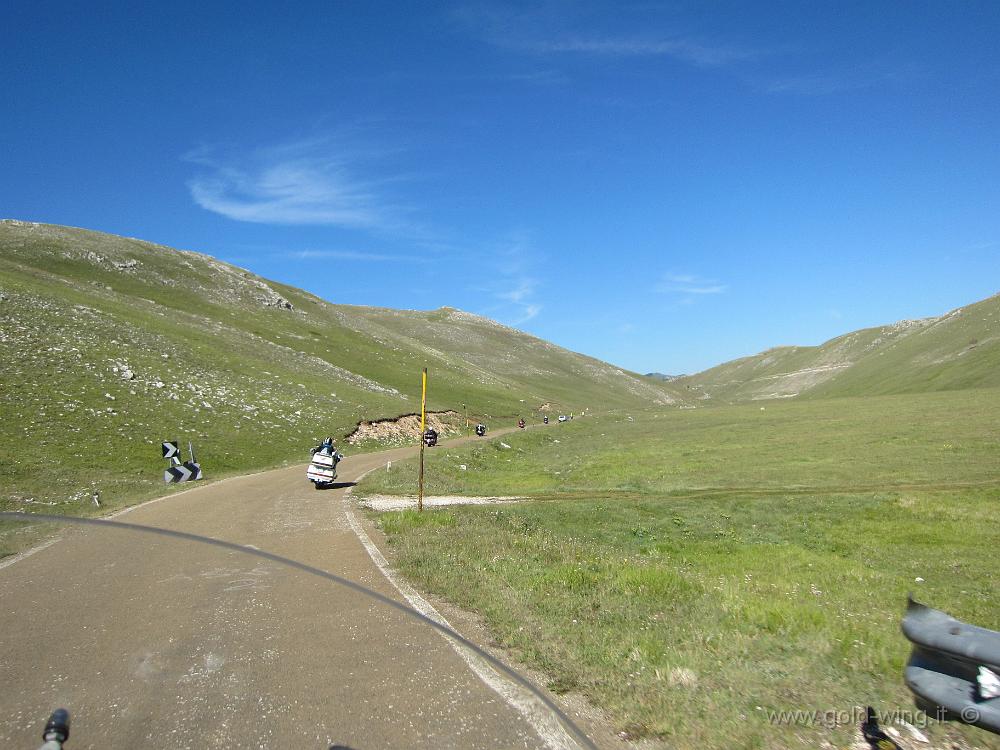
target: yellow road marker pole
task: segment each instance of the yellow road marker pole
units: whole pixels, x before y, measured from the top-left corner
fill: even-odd
[[[422,392],[421,407],[420,440],[419,475],[418,486],[418,511],[422,511],[423,505],[424,483],[424,455],[425,443],[424,438],[426,415],[427,367],[424,367],[422,374]]]

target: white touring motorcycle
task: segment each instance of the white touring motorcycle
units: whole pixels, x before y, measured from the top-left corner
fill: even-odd
[[[332,440],[328,439],[319,446],[312,449],[312,456],[310,464],[307,470],[307,479],[314,483],[316,489],[326,488],[332,485],[337,476],[336,467],[343,456],[334,446]]]

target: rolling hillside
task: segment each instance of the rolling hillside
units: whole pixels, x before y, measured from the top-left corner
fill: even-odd
[[[795,397],[800,396],[813,398],[908,393],[1000,386],[1000,294],[940,316],[918,320],[906,320],[882,327],[860,330],[837,337],[819,346],[778,347],[753,356],[731,361],[697,374],[672,381],[670,385],[687,390],[690,395],[703,401],[731,402]]]
[[[362,419],[386,418],[419,411],[420,369],[430,368],[429,409],[463,411],[495,423],[544,408],[573,411],[673,404],[678,390],[561,348],[479,316],[447,308],[425,312],[336,305],[201,254],[85,230],[7,220],[0,225],[0,508],[85,511],[95,487],[107,506],[162,493],[160,440],[192,441],[209,477],[303,459],[311,442],[326,434],[345,435]]]

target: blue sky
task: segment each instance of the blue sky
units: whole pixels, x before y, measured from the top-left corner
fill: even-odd
[[[0,216],[93,228],[204,252],[343,303],[426,309],[449,305],[492,317],[562,345],[637,371],[692,372],[778,344],[813,344],[857,328],[943,312],[1000,291],[1000,3],[699,2],[406,3],[402,2],[17,4],[5,13],[8,29],[0,55]]]

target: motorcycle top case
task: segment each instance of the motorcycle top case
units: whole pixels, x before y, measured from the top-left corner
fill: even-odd
[[[307,477],[310,481],[322,483],[328,483],[333,481],[336,476],[336,462],[333,456],[318,452],[313,455],[310,465],[307,470]]]

